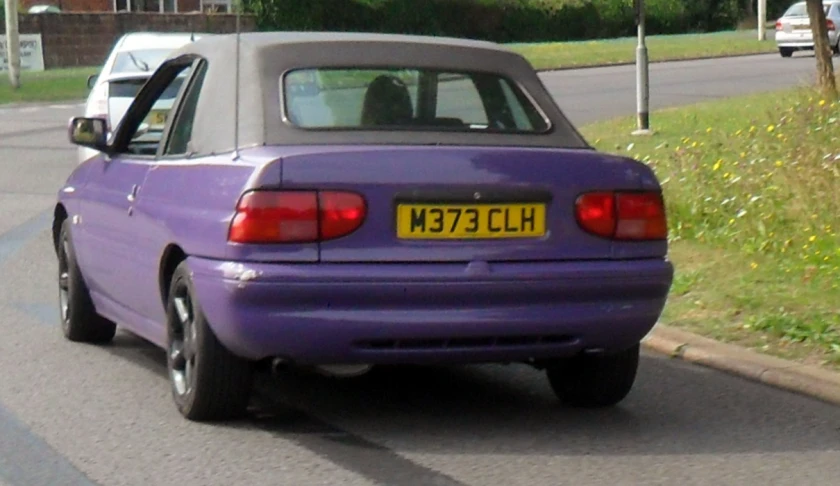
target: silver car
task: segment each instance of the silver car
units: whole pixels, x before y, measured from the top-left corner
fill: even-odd
[[[88,87],[90,91],[85,106],[85,117],[105,118],[109,132],[116,128],[136,94],[146,81],[171,52],[188,43],[210,34],[202,33],[135,32],[123,35],[116,43],[104,64],[101,73],[88,77]],[[81,147],[77,150],[79,163],[99,153],[92,149]],[[150,114],[150,125],[161,124],[167,111],[156,111]],[[169,97],[174,100],[176,92]]]
[[[781,57],[791,57],[794,51],[801,50],[814,50],[814,42],[805,1],[801,1],[792,5],[777,21],[775,38]],[[840,54],[840,35],[837,30],[840,25],[840,0],[827,0],[823,2],[827,20],[829,44],[835,55]]]

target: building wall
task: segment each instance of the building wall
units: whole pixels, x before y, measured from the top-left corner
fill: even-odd
[[[45,69],[82,66],[95,66],[103,64],[114,44],[123,34],[140,31],[228,33],[235,33],[235,15],[221,14],[179,13],[175,14],[143,13],[71,13],[19,15],[19,30],[21,34],[41,33]],[[251,15],[243,15],[241,19],[241,31],[255,31],[255,21]],[[5,34],[5,24],[0,22],[0,34]]]
[[[74,13],[89,12],[114,12],[114,0],[20,0],[19,8],[21,13],[27,12],[30,7],[34,5],[53,5],[59,7],[64,12]],[[196,11],[200,11],[200,0],[178,0],[178,12],[183,13]]]

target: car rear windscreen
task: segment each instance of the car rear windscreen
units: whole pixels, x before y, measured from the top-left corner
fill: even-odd
[[[135,98],[142,86],[147,82],[148,78],[134,78],[130,79],[114,80],[109,82],[109,98]],[[173,99],[177,96],[184,79],[186,75],[180,75],[168,86],[160,98],[162,100],[168,100]]]
[[[783,15],[783,17],[808,17],[807,6],[805,2],[792,5]],[[830,5],[824,5],[825,14],[828,15],[830,9]]]
[[[288,122],[305,129],[490,131],[504,133],[543,133],[550,129],[550,121],[519,85],[498,74],[480,72],[454,72],[409,68],[371,69],[362,68],[310,68],[290,71],[283,75],[280,82],[282,110]]]
[[[139,50],[120,52],[115,58],[112,73],[154,72],[172,51],[172,49],[147,49],[145,50]]]

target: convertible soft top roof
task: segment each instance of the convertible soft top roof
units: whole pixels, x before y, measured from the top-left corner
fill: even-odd
[[[585,148],[589,146],[562,113],[528,62],[522,56],[495,43],[453,38],[363,33],[275,32],[241,33],[240,56],[240,103],[239,146],[329,144],[433,144],[518,146]],[[373,130],[355,131],[321,131],[301,129],[283,121],[281,105],[281,75],[288,70],[311,67],[406,67],[499,73],[521,84],[551,121],[552,131],[542,134],[508,134],[472,132],[434,132]],[[236,57],[236,34],[204,37],[173,52],[170,59],[186,55],[196,55],[206,59],[208,67],[196,112],[192,135],[192,152],[199,154],[224,153],[234,149]]]

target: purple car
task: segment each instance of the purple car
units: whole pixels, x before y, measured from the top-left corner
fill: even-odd
[[[256,366],[265,363],[286,364],[338,375],[356,375],[375,365],[410,364],[525,363],[544,370],[560,401],[575,407],[614,406],[629,393],[636,377],[641,341],[658,320],[672,282],[673,268],[667,257],[667,226],[661,188],[653,172],[641,162],[594,151],[564,116],[526,59],[493,43],[444,38],[340,33],[249,33],[203,38],[176,51],[155,71],[108,140],[102,119],[72,118],[69,129],[71,142],[102,152],[75,169],[59,192],[52,231],[59,263],[59,291],[64,336],[73,341],[105,343],[115,337],[116,323],[168,351],[168,368],[176,408],[189,420],[216,420],[234,417],[246,410]],[[153,123],[148,114],[173,83],[181,83],[173,105],[163,122]]]

